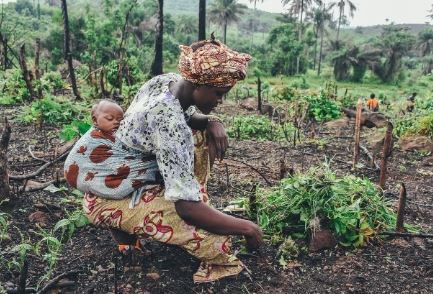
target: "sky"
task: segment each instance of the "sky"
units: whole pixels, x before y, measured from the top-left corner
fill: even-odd
[[[404,23],[408,24],[429,22],[433,24],[433,20],[427,16],[432,8],[433,0],[350,0],[356,5],[357,9],[353,19],[349,19],[350,25],[354,27],[359,26],[368,26],[380,24],[387,24],[386,19],[397,24]],[[257,0],[257,8],[265,11],[281,13],[284,9],[280,0],[263,0],[263,4],[261,0]],[[247,4],[248,6],[252,8],[254,4],[250,4],[248,0],[238,0],[239,3]],[[328,0],[327,2],[332,2]]]

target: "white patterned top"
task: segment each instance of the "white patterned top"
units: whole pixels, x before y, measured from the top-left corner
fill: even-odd
[[[199,184],[194,175],[194,147],[192,131],[187,122],[196,110],[193,106],[184,112],[178,99],[169,92],[169,83],[177,81],[182,77],[176,74],[166,74],[155,77],[144,84],[140,89],[126,112],[123,120],[115,136],[129,147],[139,150],[146,155],[156,155],[157,164],[164,180],[165,190],[165,199],[172,201],[183,200],[200,201]]]

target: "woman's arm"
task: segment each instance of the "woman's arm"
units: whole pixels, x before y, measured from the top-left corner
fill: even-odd
[[[213,163],[215,158],[222,160],[226,151],[228,147],[228,138],[222,123],[218,121],[209,121],[207,116],[202,114],[194,113],[188,123],[188,124],[192,129],[201,130],[206,130],[208,135],[208,142],[211,161]]]
[[[208,124],[208,120],[207,116],[202,114],[196,113],[194,113],[190,118],[189,122],[188,120],[188,124],[192,129],[199,130],[204,130],[206,129]]]
[[[220,212],[217,210],[201,202],[180,200],[175,203],[175,207],[178,214],[184,221],[199,228],[203,229],[215,234],[224,235],[243,235],[246,239],[248,248],[253,249],[258,248],[263,242],[262,238],[263,234],[261,230],[257,225],[250,221],[233,217]]]

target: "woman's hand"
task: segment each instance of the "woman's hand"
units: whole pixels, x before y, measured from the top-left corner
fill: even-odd
[[[246,234],[244,235],[246,242],[246,246],[248,250],[253,250],[259,248],[263,243],[263,233],[259,226],[251,222],[250,227],[251,225],[250,231]]]
[[[222,123],[218,121],[209,121],[206,128],[208,137],[209,156],[212,164],[215,158],[222,160],[228,146],[228,138]]]

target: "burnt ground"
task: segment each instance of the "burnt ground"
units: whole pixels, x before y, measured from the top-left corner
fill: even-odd
[[[382,293],[433,293],[433,240],[417,238],[390,238],[377,241],[361,249],[351,250],[339,247],[315,253],[306,253],[288,264],[286,270],[280,266],[276,257],[277,249],[268,242],[259,252],[238,253],[251,272],[209,284],[193,285],[192,276],[200,263],[181,249],[157,243],[148,243],[148,253],[138,256],[139,266],[133,266],[116,254],[116,245],[107,231],[89,225],[78,230],[64,246],[61,256],[54,271],[53,276],[72,271],[78,272],[62,280],[63,288],[55,288],[49,293],[116,293],[146,293]],[[277,183],[280,169],[280,160],[284,158],[287,166],[301,171],[330,159],[332,168],[339,174],[351,174],[352,142],[352,130],[350,125],[337,133],[321,128],[315,140],[304,139],[300,146],[284,143],[231,140],[227,159],[215,165],[209,187],[211,198],[215,207],[224,208],[230,200],[240,196],[248,196],[255,182],[266,186],[264,178],[244,162],[254,167],[270,182]],[[408,192],[406,222],[417,225],[426,233],[433,233],[433,192],[432,177],[433,167],[426,164],[429,159],[414,153],[405,153],[396,148],[390,159],[386,195],[396,203],[400,182],[405,182]],[[46,229],[52,228],[57,221],[67,217],[67,213],[80,208],[79,198],[66,192],[51,193],[42,191],[17,193],[14,205],[1,209],[13,215],[9,231],[11,239],[0,242],[2,257],[11,258],[7,252],[12,247],[22,242],[21,235],[28,236],[34,242],[40,238],[35,234],[37,221],[28,219],[34,211],[43,211],[47,217]],[[44,153],[46,159],[50,160],[59,141],[56,128],[44,126],[42,130],[13,121],[18,110],[6,107],[1,111],[12,120],[12,132],[8,160],[12,174],[26,174],[34,171],[44,163],[29,156],[28,145],[37,154]],[[46,264],[38,254],[32,253],[29,257],[28,287],[34,287],[47,270]],[[4,287],[15,288],[18,281],[18,274],[3,267],[0,271],[0,284]],[[354,173],[360,176],[365,176],[377,182],[378,174],[369,166],[367,157],[361,154],[361,162],[365,165]],[[230,103],[217,110],[228,117],[245,111]],[[56,166],[49,168],[34,180],[42,182],[53,179]],[[240,238],[234,238],[234,252],[243,248]],[[23,185],[18,181],[12,181],[14,186]]]

